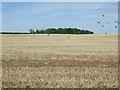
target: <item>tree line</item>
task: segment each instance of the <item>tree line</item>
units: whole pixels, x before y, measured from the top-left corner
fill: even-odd
[[[0,34],[29,34],[31,33],[23,32],[0,32]]]
[[[30,29],[29,32],[0,32],[0,34],[94,34],[94,32],[87,30],[83,30],[76,28],[56,28],[58,29],[54,28],[50,28],[41,30],[35,29],[37,30]]]
[[[83,30],[76,28],[56,28],[58,29],[54,28],[47,28],[49,29],[39,30],[38,29],[36,30],[31,29],[30,28],[29,33],[34,34],[94,34],[94,32],[87,30]]]

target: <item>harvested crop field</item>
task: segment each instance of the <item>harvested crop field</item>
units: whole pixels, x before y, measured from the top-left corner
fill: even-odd
[[[5,88],[117,88],[118,86],[118,35],[116,34],[109,34],[103,35],[105,34],[83,35],[78,35],[72,34],[74,35],[60,34],[49,35],[45,34],[2,34],[2,76],[2,87]]]

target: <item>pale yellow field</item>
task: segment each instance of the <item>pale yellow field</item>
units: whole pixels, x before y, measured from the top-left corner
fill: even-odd
[[[22,35],[18,34],[14,35],[10,34],[12,35],[2,35],[2,68],[3,73],[2,82],[2,87],[5,88],[93,88],[91,87],[98,88],[102,87],[101,88],[105,87],[110,88],[117,88],[118,86],[118,35],[116,34],[102,35],[98,34],[94,35],[62,35],[58,34],[54,35],[49,35],[49,36],[46,34],[42,35],[32,34],[33,35],[27,34]]]

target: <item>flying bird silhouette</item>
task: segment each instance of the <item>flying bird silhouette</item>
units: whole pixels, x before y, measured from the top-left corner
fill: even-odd
[[[119,25],[120,23],[120,22],[116,21],[112,21],[117,24],[118,23]],[[101,21],[96,22],[99,24],[102,24]],[[106,24],[112,23],[107,21],[106,20]],[[119,28],[117,27],[119,26],[115,25],[114,28]],[[104,24],[100,26],[102,26],[102,29],[105,25]],[[105,16],[103,13],[102,18]],[[104,33],[107,34],[107,32]]]
[[[117,26],[114,27],[117,28]]]
[[[99,21],[98,23],[100,23]]]

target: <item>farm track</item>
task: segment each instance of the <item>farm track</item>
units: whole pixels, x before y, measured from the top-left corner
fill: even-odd
[[[3,61],[2,64],[3,67],[52,67],[50,66],[55,67],[100,67],[113,68],[117,68],[118,66],[118,62],[107,62],[93,61],[71,61],[73,60],[67,61],[58,61],[52,60],[51,62],[47,61],[38,61],[40,60],[36,61],[38,60],[33,61],[27,60],[29,61],[20,60],[22,61]]]

